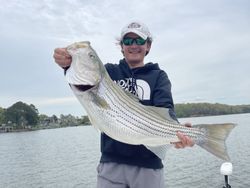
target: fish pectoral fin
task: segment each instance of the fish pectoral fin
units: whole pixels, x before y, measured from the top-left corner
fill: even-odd
[[[163,145],[161,146],[145,146],[145,147],[156,155],[161,159],[163,160],[165,159],[167,150],[171,147],[173,146],[171,145]]]
[[[110,107],[108,103],[107,104],[106,100],[101,97],[97,95],[94,95],[94,99],[93,102],[98,106],[101,108],[108,109],[110,109]]]

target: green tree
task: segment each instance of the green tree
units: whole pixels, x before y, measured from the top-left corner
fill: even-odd
[[[53,123],[57,123],[58,121],[58,117],[56,115],[52,115],[52,117],[51,118]]]
[[[72,115],[71,114],[65,115],[61,114],[60,117],[60,125],[64,127],[67,126],[76,126],[78,123],[77,119]]]
[[[88,116],[82,116],[79,120],[79,124],[88,125],[90,125],[91,124],[89,119]]]
[[[47,126],[49,123],[49,117],[47,115],[43,114],[39,114],[38,118],[39,116],[39,124],[43,126]]]
[[[4,115],[5,109],[1,107],[0,108],[0,125],[4,123],[5,116]]]
[[[39,119],[38,115],[38,111],[35,107],[34,105],[28,105],[22,102],[17,102],[5,110],[5,120],[6,124],[9,120],[10,121],[20,127],[26,125],[35,125],[37,124]]]
[[[48,116],[44,114],[39,114],[39,121],[43,121],[48,119]]]

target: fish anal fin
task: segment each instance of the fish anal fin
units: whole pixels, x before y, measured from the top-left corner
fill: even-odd
[[[152,152],[161,159],[163,160],[165,159],[167,150],[171,147],[173,146],[171,145],[163,145],[161,146],[145,146],[146,148]]]

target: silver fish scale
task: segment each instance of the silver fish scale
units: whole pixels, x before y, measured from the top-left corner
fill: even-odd
[[[126,105],[125,106],[126,102],[122,97],[122,96],[118,99],[119,98],[115,97],[119,95],[114,95],[114,92],[111,90],[108,91],[110,92],[105,94],[105,95],[109,101],[109,102],[113,104],[115,109],[116,109],[117,114],[117,118],[123,125],[132,129],[135,128],[137,128],[136,132],[137,131],[141,131],[143,132],[138,132],[147,136],[151,136],[155,135],[160,136],[165,136],[166,132],[167,134],[166,130],[163,130],[155,129],[151,123],[144,118],[139,118],[141,117],[137,115],[140,113],[134,111],[131,106]],[[105,84],[104,87],[107,87]]]
[[[101,108],[97,108],[94,104],[92,110],[98,112],[95,117],[101,117],[100,123],[104,124],[103,120],[105,118],[106,126],[99,129],[106,129],[105,132],[109,132],[117,137],[118,135],[127,137],[125,138],[121,138],[122,141],[129,139],[127,142],[131,143],[132,139],[142,139],[147,141],[147,138],[151,141],[147,144],[153,144],[152,142],[155,138],[156,143],[167,143],[178,140],[176,136],[176,131],[178,130],[191,137],[197,140],[204,134],[198,129],[192,128],[188,128],[176,123],[170,123],[163,119],[161,120],[157,115],[150,113],[146,110],[145,111],[143,104],[138,107],[138,103],[134,102],[134,103],[129,100],[127,94],[119,88],[117,89],[118,86],[113,83],[113,81],[108,81],[104,78],[100,83],[96,94],[106,101],[109,105],[109,109]],[[115,122],[113,121],[115,116]],[[136,143],[141,141],[135,141]]]
[[[76,96],[85,109],[91,121],[92,125],[109,136],[116,140],[130,144],[142,144],[159,157],[159,158],[164,159],[166,152],[166,144],[173,142],[179,141],[176,132],[179,131],[193,139],[199,146],[218,157],[224,160],[229,160],[226,147],[225,141],[231,131],[236,125],[235,123],[213,124],[200,124],[190,128],[182,125],[172,119],[164,108],[151,107],[142,105],[139,101],[130,96],[126,93],[117,85],[112,81],[98,56],[87,41],[74,43],[66,48],[72,57],[72,64],[66,73],[66,78]],[[83,91],[78,90],[74,85],[88,85],[95,86],[90,89]]]
[[[135,118],[133,118],[133,114],[129,111],[121,106],[120,100],[118,100],[116,96],[113,96],[112,90],[109,89],[109,87],[105,87],[104,85],[100,84],[98,93],[97,94],[102,97],[103,97],[104,101],[105,99],[109,105],[110,109],[105,109],[105,112],[104,117],[113,120],[109,122],[110,128],[113,129],[108,131],[115,131],[117,135],[119,132],[121,136],[126,136],[130,139],[129,142],[131,142],[131,138],[137,138],[152,136],[152,134],[150,134],[148,130],[143,129],[143,127],[139,126],[138,125]]]

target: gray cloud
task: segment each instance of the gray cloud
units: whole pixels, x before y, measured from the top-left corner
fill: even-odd
[[[41,113],[56,114],[64,113],[81,114],[80,106],[75,100],[71,101],[72,94],[64,79],[62,71],[53,61],[52,55],[54,48],[64,46],[78,40],[89,40],[104,62],[117,63],[122,56],[119,48],[115,44],[115,37],[119,36],[121,27],[133,19],[145,22],[153,33],[154,39],[152,49],[146,60],[156,62],[167,72],[172,82],[175,102],[198,102],[202,101],[235,104],[250,103],[250,82],[247,76],[250,69],[250,56],[249,52],[250,46],[250,2],[245,0],[233,1],[213,0],[209,1],[187,0],[157,0],[153,1],[147,0],[139,6],[138,1],[118,1],[112,0],[94,1],[51,1],[47,0],[39,1],[20,1],[14,0],[9,2],[1,1],[0,14],[0,52],[1,62],[0,77],[2,81],[0,85],[0,106],[7,107],[19,99],[33,103],[40,109]]]

